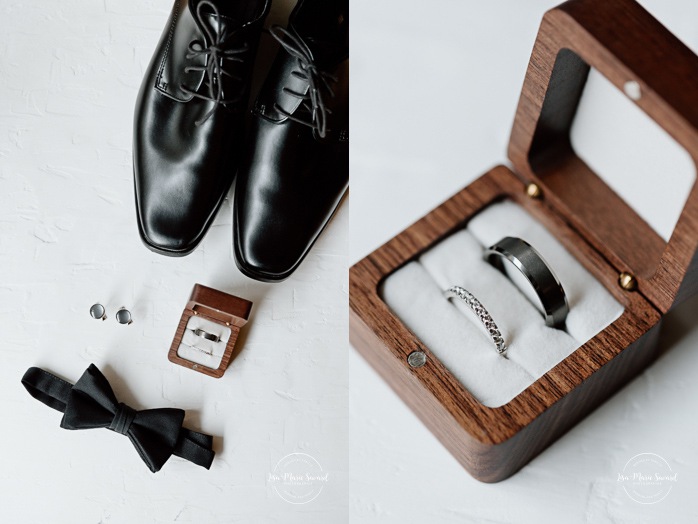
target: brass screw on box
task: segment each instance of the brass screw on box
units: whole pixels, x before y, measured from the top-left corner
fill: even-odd
[[[622,288],[628,291],[635,291],[637,288],[637,280],[634,275],[626,272],[622,272],[619,276],[619,283]]]
[[[543,193],[542,190],[537,184],[533,183],[529,183],[526,187],[526,193],[529,197],[534,199],[538,199],[542,198]]]

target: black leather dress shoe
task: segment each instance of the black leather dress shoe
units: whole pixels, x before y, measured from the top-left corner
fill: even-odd
[[[348,0],[300,0],[290,17],[288,28],[272,27],[270,31],[281,47],[256,101],[245,156],[240,168],[236,185],[234,207],[234,252],[237,265],[246,276],[266,282],[278,282],[288,277],[297,268],[336,210],[348,186]]]
[[[264,19],[268,13],[271,0],[176,0],[169,20],[143,81],[136,106],[134,124],[134,171],[137,214],[141,238],[150,249],[165,255],[180,256],[190,253],[203,238],[231,184],[242,152],[245,111],[248,105],[251,72]]]

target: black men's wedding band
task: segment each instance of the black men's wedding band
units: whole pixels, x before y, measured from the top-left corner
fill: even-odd
[[[532,286],[543,308],[546,325],[552,327],[560,327],[564,325],[569,309],[565,292],[560,282],[538,251],[525,241],[519,238],[506,237],[485,250],[484,258],[501,270],[506,273],[504,265],[506,260],[512,264],[528,281]]]
[[[196,335],[207,340],[218,343],[221,339],[218,335],[212,334],[202,329],[198,328],[190,330]]]

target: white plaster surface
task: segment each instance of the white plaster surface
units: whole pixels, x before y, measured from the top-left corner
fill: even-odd
[[[272,286],[247,279],[235,268],[231,248],[231,202],[229,197],[202,245],[188,257],[176,259],[153,254],[140,243],[135,218],[131,158],[132,114],[139,83],[171,9],[171,0],[76,1],[0,0],[0,333],[0,409],[3,420],[0,441],[0,523],[138,524],[159,523],[324,523],[345,521],[348,503],[347,420],[347,205],[343,206],[298,271],[286,282]],[[106,430],[68,431],[59,428],[60,414],[29,397],[19,381],[26,368],[36,364],[74,382],[92,361],[107,375],[119,399],[136,408],[179,407],[187,410],[186,425],[215,436],[217,456],[209,472],[174,456],[158,474],[151,474],[127,439]],[[166,356],[183,309],[195,281],[253,300],[252,321],[242,330],[239,343],[244,347],[220,381],[169,363]],[[312,504],[292,505],[278,498],[267,478],[279,460],[292,452],[310,453],[329,474],[326,488]],[[269,22],[284,23],[293,1],[275,0]],[[275,51],[269,37],[263,37],[258,84]],[[108,308],[108,321],[93,321],[87,311],[97,300]],[[133,311],[133,325],[117,325],[113,313],[122,305]]]
[[[662,344],[668,351],[658,361],[509,480],[489,486],[473,479],[354,350],[350,354],[350,415],[351,505],[352,522],[373,524],[474,523],[597,523],[698,522],[698,466],[698,424],[694,415],[698,389],[698,330],[695,325],[698,300],[692,300],[666,318]],[[356,262],[496,164],[506,162],[506,146],[526,67],[543,12],[559,3],[554,0],[502,0],[495,2],[436,0],[430,2],[352,0],[352,181],[350,256]],[[595,168],[602,171],[614,188],[628,187],[627,181],[641,179],[645,191],[621,193],[663,235],[678,204],[685,197],[686,177],[694,177],[682,156],[676,157],[670,145],[656,143],[644,119],[624,119],[612,127],[608,120],[627,111],[614,105],[612,94],[600,92],[599,97],[586,97],[581,111],[592,111],[595,118],[581,117],[573,131],[573,139]],[[679,479],[666,499],[654,505],[641,505],[627,498],[616,477],[630,458],[646,451],[664,456]],[[687,1],[642,0],[642,4],[693,49],[698,51],[698,3]],[[620,157],[607,145],[620,142],[633,153]],[[621,127],[626,135],[610,140],[605,133]],[[662,180],[657,194],[648,196],[655,186],[644,181]]]

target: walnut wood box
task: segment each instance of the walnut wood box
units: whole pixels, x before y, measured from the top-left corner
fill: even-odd
[[[591,66],[622,91],[630,84],[640,91],[634,102],[686,149],[696,163],[698,151],[698,57],[633,0],[571,0],[546,13],[532,53],[510,139],[509,152],[512,168],[500,166],[491,170],[351,268],[350,273],[350,341],[466,469],[480,481],[497,482],[513,474],[656,359],[658,350],[657,339],[663,314],[698,291],[698,188],[694,185],[668,244],[663,240],[573,152],[569,132]],[[498,408],[488,408],[476,400],[413,333],[395,316],[379,296],[379,286],[385,278],[458,229],[482,209],[501,199],[512,199],[538,219],[625,308],[623,315],[509,402]],[[423,351],[428,357],[425,366],[412,369],[406,359],[413,351]],[[537,198],[529,197],[529,184],[535,184],[541,191]]]
[[[230,363],[240,330],[248,321],[253,303],[245,299],[216,290],[196,283],[179,322],[168,356],[169,360],[174,363],[216,378],[222,377]],[[214,369],[182,358],[177,353],[189,320],[194,314],[230,328],[231,333],[226,345],[224,353],[218,368]]]

